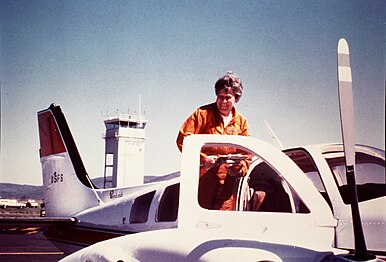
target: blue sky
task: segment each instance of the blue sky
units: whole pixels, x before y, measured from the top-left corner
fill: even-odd
[[[179,127],[195,108],[214,101],[214,82],[228,70],[234,71],[243,81],[245,93],[236,107],[248,119],[252,135],[271,143],[263,120],[268,122],[285,146],[341,141],[340,135],[336,70],[336,49],[339,38],[345,37],[350,45],[356,118],[356,139],[360,143],[385,149],[386,2],[382,0],[365,1],[142,1],[20,1],[2,0],[0,4],[1,34],[1,182],[42,185],[39,155],[39,143],[36,113],[54,103],[61,104],[90,177],[103,176],[104,156],[104,115],[108,112],[134,112],[138,106],[138,95],[142,98],[141,106],[149,122],[146,129],[145,170],[146,174],[163,174],[179,170],[180,156],[175,140]]]

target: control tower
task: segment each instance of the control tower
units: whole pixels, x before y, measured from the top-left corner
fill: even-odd
[[[104,181],[104,188],[123,187],[139,185],[144,183],[144,162],[145,140],[145,128],[147,121],[143,115],[138,114],[136,115],[121,115],[104,120],[106,131],[104,136],[105,142],[105,158]]]

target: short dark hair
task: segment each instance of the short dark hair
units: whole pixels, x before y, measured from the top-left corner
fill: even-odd
[[[221,90],[225,90],[228,93],[231,89],[235,95],[236,101],[236,102],[241,98],[243,91],[243,87],[242,82],[239,76],[235,75],[232,71],[228,71],[225,75],[217,80],[215,84],[215,92],[217,96]]]

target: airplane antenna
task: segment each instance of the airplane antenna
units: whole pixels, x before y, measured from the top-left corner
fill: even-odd
[[[343,38],[338,41],[338,79],[339,101],[341,124],[341,128],[343,143],[346,166],[346,175],[350,197],[353,225],[355,248],[354,260],[367,260],[369,256],[367,251],[359,209],[357,190],[355,179],[355,157],[354,112],[353,99],[352,80],[348,42]]]
[[[281,150],[285,149],[284,148],[283,144],[280,141],[277,136],[272,129],[266,120],[264,120],[265,123],[269,134],[272,140],[278,145]]]

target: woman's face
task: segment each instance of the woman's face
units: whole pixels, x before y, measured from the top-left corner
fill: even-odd
[[[225,116],[229,116],[230,113],[236,102],[235,95],[230,89],[229,93],[224,90],[220,90],[218,94],[217,95],[216,103],[217,107],[221,114]]]

